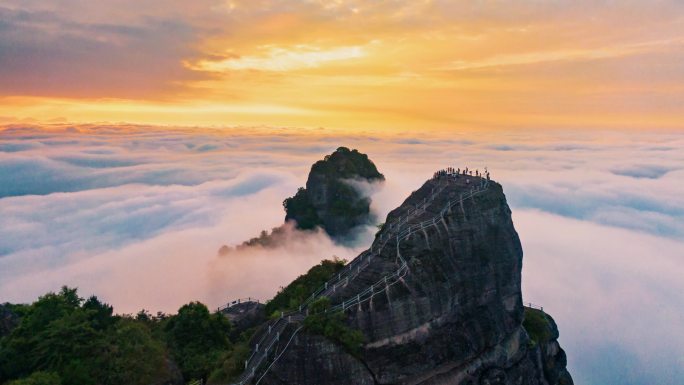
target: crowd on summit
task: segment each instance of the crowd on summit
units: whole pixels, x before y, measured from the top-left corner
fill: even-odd
[[[462,170],[459,168],[448,167],[434,173],[433,179],[438,179],[444,177],[453,177],[457,179],[461,176],[473,176],[485,178],[490,181],[490,174],[486,167],[484,172],[480,173],[479,169],[476,169],[473,173],[473,170],[469,170],[467,167]]]

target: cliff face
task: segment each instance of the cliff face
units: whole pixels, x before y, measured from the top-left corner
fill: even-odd
[[[348,327],[360,329],[366,338],[359,354],[352,355],[331,341],[307,333],[305,328],[295,336],[289,348],[264,377],[262,384],[505,384],[573,384],[565,366],[565,354],[557,343],[558,331],[549,315],[544,314],[539,328],[548,327],[543,338],[532,339],[523,326],[524,314],[521,291],[522,248],[511,219],[511,213],[500,185],[491,181],[485,189],[459,202],[476,185],[485,184],[483,179],[461,175],[457,178],[450,176],[428,181],[399,207],[389,214],[371,249],[377,253],[366,266],[362,262],[353,266],[358,271],[330,295],[331,303],[353,302],[345,311]],[[370,299],[360,303],[349,301],[372,286]],[[384,286],[377,283],[394,272],[401,272]],[[405,229],[414,224],[409,233],[397,234],[398,222]],[[451,201],[452,207],[438,215]],[[425,204],[425,210],[414,210]]]
[[[348,181],[357,180],[370,182],[383,181],[384,177],[366,155],[344,147],[340,147],[333,153],[313,165],[307,179],[306,188],[300,188],[296,195],[283,201],[286,212],[286,220],[295,220],[299,229],[312,229],[318,226],[322,227],[330,236],[338,238],[347,236],[354,227],[369,223],[370,205],[370,200],[354,188]]]

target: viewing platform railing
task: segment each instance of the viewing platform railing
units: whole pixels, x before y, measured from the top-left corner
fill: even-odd
[[[241,298],[228,302],[225,304],[217,308],[217,312],[220,312],[231,307],[238,305],[242,303],[251,302],[261,303],[258,299],[250,297],[245,297],[247,298]]]

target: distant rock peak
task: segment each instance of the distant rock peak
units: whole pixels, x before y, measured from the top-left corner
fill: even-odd
[[[346,147],[340,147],[312,165],[305,187],[300,187],[295,195],[282,201],[286,212],[285,223],[269,231],[263,230],[259,235],[234,246],[223,245],[218,249],[217,256],[227,256],[236,251],[254,247],[270,249],[277,248],[289,241],[297,241],[304,233],[296,230],[315,230],[319,228],[326,232],[332,239],[339,243],[353,243],[364,225],[371,225],[375,219],[370,210],[371,199],[369,192],[377,187],[385,178],[366,154]]]
[[[300,188],[294,196],[286,199],[283,203],[286,213],[285,221],[294,221],[298,229],[308,230],[320,227],[332,237],[338,240],[342,240],[352,235],[353,229],[359,226],[369,224],[372,219],[370,209],[370,198],[357,188],[350,181],[359,181],[368,183],[381,182],[385,180],[384,175],[379,172],[373,162],[364,154],[355,149],[351,150],[340,146],[337,150],[312,165],[305,187]]]

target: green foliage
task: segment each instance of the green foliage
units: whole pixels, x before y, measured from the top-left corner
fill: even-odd
[[[180,369],[185,379],[209,378],[214,382],[225,383],[239,375],[250,352],[248,342],[254,329],[246,330],[231,342],[229,338],[231,329],[229,321],[221,314],[209,312],[205,305],[195,301],[184,306],[174,316],[159,312],[154,316],[144,309],[132,316],[114,316],[112,307],[93,296],[85,300],[79,296],[76,289],[64,287],[57,293],[48,293],[29,305],[3,304],[3,309],[18,315],[18,324],[9,329],[8,334],[0,338],[0,385],[99,385],[160,383],[174,378],[174,361]],[[318,288],[344,267],[345,261],[336,259],[323,261],[279,292],[267,306],[266,312],[278,316],[280,311],[296,307]],[[340,343],[352,352],[357,351],[363,340],[362,334],[345,326],[343,314],[314,314],[306,320],[308,328]],[[313,312],[323,311],[329,307],[328,299],[322,299],[310,305]]]
[[[532,344],[534,345],[548,342],[552,337],[551,325],[550,325],[544,312],[536,309],[525,307],[524,310],[524,315],[523,326],[530,337]]]
[[[362,197],[354,188],[343,182],[332,182],[333,190],[333,195],[335,198],[329,208],[330,213],[337,217],[350,218],[354,218],[361,215],[366,215],[369,213],[370,199]]]
[[[289,285],[278,292],[274,298],[266,304],[265,313],[271,315],[276,314],[278,317],[280,311],[294,310],[316,290],[344,267],[345,261],[337,259],[332,260],[323,260],[320,264],[313,267],[305,274],[300,276]]]
[[[100,302],[96,296],[92,296],[82,304],[82,308],[90,314],[89,318],[95,329],[100,330],[106,329],[114,324],[117,318],[112,317],[113,313],[113,307],[107,304]]]
[[[317,226],[322,225],[322,221],[319,217],[315,208],[312,204],[306,189],[301,186],[293,197],[288,198],[283,201],[283,206],[286,212],[286,220],[295,219],[297,223],[297,228],[305,230],[313,229]]]
[[[33,305],[26,306],[19,325],[0,341],[0,382],[19,378],[18,384],[49,383],[60,383],[65,385],[110,384],[149,384],[152,379],[165,378],[166,370],[163,344],[153,340],[149,327],[132,319],[112,315],[112,307],[99,301],[95,296],[85,301],[77,295],[76,289],[64,287],[59,293],[49,293],[41,297]]]
[[[258,237],[254,237],[244,242],[236,248],[241,249],[247,247],[255,246],[270,247],[275,247],[280,245],[286,235],[285,226],[273,227],[270,233],[263,229]]]
[[[367,155],[359,152],[356,149],[352,150],[346,147],[339,147],[332,154],[325,156],[323,160],[316,162],[312,167],[311,172],[344,179],[355,178],[363,178],[369,180],[384,180],[384,176],[379,172],[373,162],[369,159]]]
[[[45,372],[39,371],[34,373],[28,377],[17,380],[11,381],[6,385],[61,385],[62,383],[61,379],[58,374],[51,372]]]
[[[174,358],[180,367],[185,379],[198,378],[206,378],[220,362],[223,355],[227,353],[231,346],[228,336],[230,331],[230,323],[224,316],[218,313],[211,314],[206,306],[198,302],[192,302],[180,308],[177,315],[172,316],[165,320],[163,328],[166,340]]]
[[[218,368],[231,367],[226,361],[241,359],[244,349],[232,350],[229,339],[230,323],[223,315],[209,312],[205,305],[195,302],[182,306],[176,315],[170,316],[158,312],[155,317],[143,309],[134,316],[114,316],[112,307],[93,296],[85,300],[78,296],[76,289],[64,287],[59,293],[48,293],[29,306],[3,305],[8,309],[18,309],[22,315],[19,324],[6,336],[0,339],[0,384],[13,379],[15,384],[103,385],[156,383],[171,378],[171,366],[168,359],[173,356],[185,378],[206,378]]]
[[[244,370],[244,364],[251,354],[251,350],[246,341],[234,345],[233,349],[224,355],[222,363],[218,369],[213,372],[209,378],[209,383],[229,383],[240,375]]]
[[[330,307],[330,299],[324,296],[317,299],[309,305],[308,309],[310,314],[318,314],[326,312]]]
[[[281,311],[279,310],[275,310],[268,316],[269,320],[272,320],[280,318],[281,314]]]
[[[112,342],[109,346],[108,358],[107,362],[109,370],[108,378],[111,383],[126,384],[150,384],[158,381],[160,376],[164,376],[166,369],[166,353],[164,345],[161,341],[154,339],[148,327],[143,323],[130,318],[122,318],[115,325],[109,337]]]
[[[304,321],[304,326],[310,333],[322,335],[340,344],[352,355],[358,355],[364,340],[363,334],[358,330],[352,329],[345,324],[345,317],[343,312],[338,312],[330,313],[326,311],[330,308],[330,302],[328,298],[322,297],[311,304],[309,308],[310,314]]]
[[[370,200],[364,197],[346,182],[350,179],[361,179],[369,181],[384,180],[384,176],[380,173],[367,155],[360,153],[356,150],[350,150],[345,147],[339,147],[336,151],[313,165],[308,178],[311,182],[312,176],[326,184],[320,188],[325,189],[328,198],[325,208],[329,214],[337,218],[347,219],[351,220],[369,214]],[[300,187],[293,197],[286,199],[283,203],[286,213],[286,220],[295,219],[298,229],[312,229],[318,226],[325,228],[324,218],[319,217],[318,210],[322,208],[316,206],[309,190]],[[306,186],[311,188],[308,181]]]

